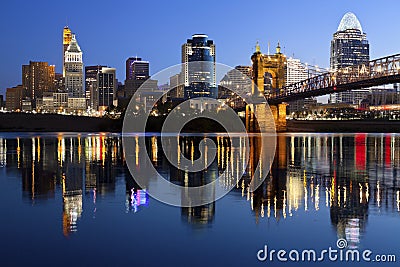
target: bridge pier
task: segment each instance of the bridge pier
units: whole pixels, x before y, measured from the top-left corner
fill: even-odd
[[[280,132],[284,132],[287,130],[286,115],[286,109],[287,103],[282,103],[277,105],[270,105],[269,107],[271,111],[271,114],[265,108],[267,107],[264,105],[246,105],[246,128],[248,132],[259,132],[259,123],[262,123],[263,129],[270,129],[274,126],[267,124],[271,120],[266,117],[272,115],[274,121],[275,127],[275,131]],[[254,114],[254,112],[257,112],[257,117]],[[258,117],[258,119],[262,121],[257,121]]]
[[[270,105],[271,112],[272,112],[275,124],[276,131],[279,132],[283,132],[287,130],[286,111],[286,106],[289,104],[283,103],[276,105]]]

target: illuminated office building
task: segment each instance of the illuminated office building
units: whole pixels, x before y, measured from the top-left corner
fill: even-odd
[[[105,66],[100,65],[96,65],[94,66],[86,66],[85,69],[85,93],[87,102],[89,107],[93,110],[97,110],[98,105],[98,101],[96,97],[97,95],[98,97],[97,86],[97,79],[98,73],[100,73],[103,67],[107,67]]]
[[[7,88],[6,93],[6,109],[9,111],[16,111],[21,109],[22,105],[22,101],[24,93],[24,89],[22,85],[18,85],[18,86],[11,88]]]
[[[182,71],[184,86],[184,97],[187,99],[197,97],[206,97],[217,98],[217,92],[215,66],[215,45],[212,40],[209,40],[207,35],[203,34],[194,34],[191,39],[187,39],[186,43],[182,45]],[[202,62],[201,64],[189,65],[188,62]]]
[[[112,105],[115,98],[116,91],[117,87],[116,76],[116,69],[98,65],[99,66],[91,66],[85,67],[85,71],[86,97],[89,101],[89,107],[93,110],[103,110]]]
[[[131,57],[126,60],[126,70],[125,91],[126,97],[132,97],[142,84],[150,77],[149,72],[149,62],[147,61],[143,61],[142,58],[136,57]]]
[[[308,78],[308,67],[301,63],[300,59],[296,59],[291,57],[287,59],[286,74],[286,86],[304,80]]]
[[[63,73],[62,73],[64,78],[65,76],[65,52],[66,52],[69,45],[72,39],[72,35],[71,31],[68,26],[65,26],[63,30]]]
[[[83,69],[82,52],[77,42],[75,35],[73,33],[72,39],[65,53],[65,88],[66,92],[68,92],[70,97],[79,98],[84,98],[85,94],[83,86]]]
[[[182,83],[182,77],[181,72],[170,77],[169,82],[169,86],[170,84],[171,91],[169,91],[169,96],[172,98],[183,98],[184,96],[184,86]]]
[[[113,105],[113,101],[115,98],[117,84],[116,81],[116,69],[114,68],[103,67],[100,73],[98,73],[97,78],[97,88],[96,92],[98,92],[98,105],[99,109],[103,110],[108,107],[112,105]],[[96,99],[97,101],[97,97],[96,95]]]
[[[36,62],[30,61],[28,65],[22,65],[22,85],[24,89],[25,96],[32,99],[41,98],[44,92],[53,92],[55,88],[55,65],[50,65],[46,62]]]
[[[352,12],[347,12],[343,17],[336,32],[333,35],[333,40],[331,41],[330,62],[330,67],[331,71],[338,71],[339,69],[361,64],[366,63],[370,60],[369,53],[369,43],[358,19]],[[334,103],[347,103],[356,104],[361,99],[363,99],[367,92],[364,90],[353,90],[346,92],[336,93],[332,95],[330,101]]]
[[[309,70],[307,66],[301,63],[300,59],[296,59],[291,57],[287,59],[286,70],[286,86],[305,80],[309,78]],[[290,113],[304,110],[311,105],[316,105],[316,99],[312,98],[306,98],[295,101],[289,102],[288,109]]]

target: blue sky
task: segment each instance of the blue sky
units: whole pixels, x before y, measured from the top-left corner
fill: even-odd
[[[215,42],[217,49],[217,61],[231,66],[250,64],[250,57],[254,50],[255,44],[258,39],[263,52],[267,52],[267,43],[270,42],[272,52],[279,39],[284,52],[289,56],[293,55],[305,62],[325,67],[329,66],[329,48],[332,35],[336,30],[342,16],[349,11],[354,12],[359,19],[370,43],[371,59],[400,52],[400,40],[398,14],[400,7],[400,1],[378,1],[372,2],[356,0],[316,1],[223,1],[211,0],[183,1],[153,1],[149,0],[111,1],[53,1],[8,1],[2,4],[0,15],[1,46],[0,53],[0,94],[7,88],[21,83],[21,65],[34,61],[47,61],[51,64],[55,64],[57,72],[61,72],[62,52],[62,29],[67,23],[75,34],[84,53],[84,65],[102,64],[117,68],[117,76],[120,81],[124,81],[125,73],[124,63],[127,57],[136,55],[150,62],[151,73],[155,73],[169,66],[180,63],[181,58],[180,51],[182,44],[195,33],[206,33]]]

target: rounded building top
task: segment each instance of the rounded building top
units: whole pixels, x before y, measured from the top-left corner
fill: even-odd
[[[208,35],[204,34],[194,34],[193,33],[192,38],[208,38]]]
[[[349,12],[345,14],[341,20],[338,28],[337,31],[344,31],[348,29],[356,29],[361,31],[363,33],[361,25],[355,14],[351,12]]]

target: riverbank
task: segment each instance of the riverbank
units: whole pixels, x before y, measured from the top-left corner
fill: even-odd
[[[343,132],[347,133],[352,132],[381,133],[396,133],[400,132],[400,121],[384,120],[287,120],[287,132]]]
[[[51,114],[40,114],[18,113],[0,113],[0,131],[3,132],[120,132],[122,127],[122,122],[119,120],[92,117]]]
[[[76,116],[49,114],[8,113],[0,113],[0,132],[116,132],[121,132],[123,123],[122,119],[97,118],[96,117]],[[372,133],[374,132],[395,133],[400,132],[400,121],[376,120],[287,120],[287,132],[368,132]],[[225,132],[223,128],[216,122],[203,118],[199,118],[188,123],[183,129],[184,132]],[[159,117],[149,117],[146,129],[149,132],[160,132],[165,117]]]
[[[0,113],[0,132],[111,132],[118,133],[122,132],[123,119],[115,119],[80,116],[49,114],[12,113]],[[199,118],[188,123],[183,129],[184,132],[226,132],[217,122],[203,118]],[[146,131],[149,132],[161,132],[161,130],[165,117],[160,116],[158,117],[149,117],[147,122]]]

